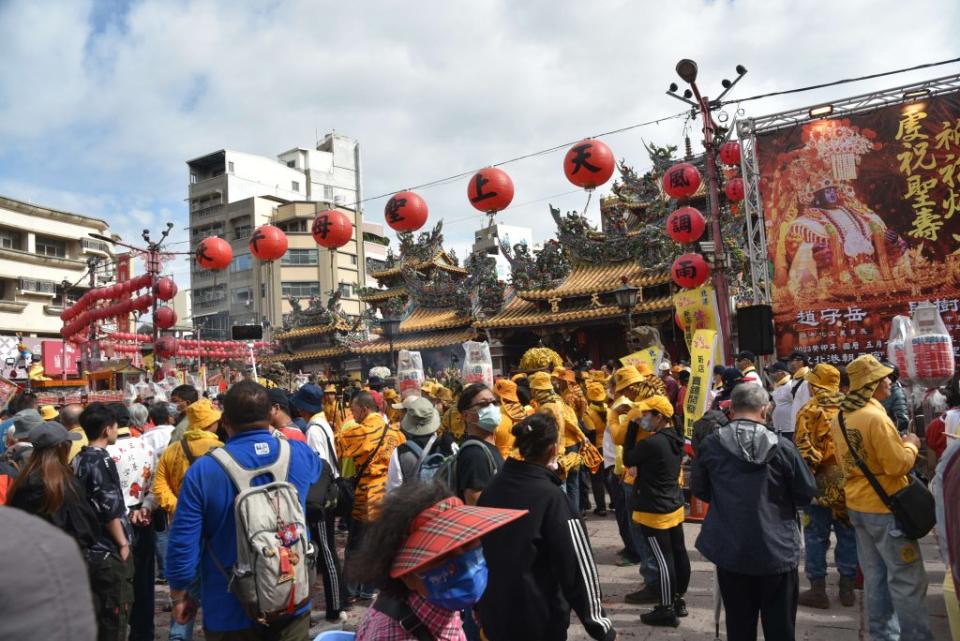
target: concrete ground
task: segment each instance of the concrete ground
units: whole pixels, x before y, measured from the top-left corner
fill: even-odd
[[[677,629],[648,627],[641,624],[638,616],[650,607],[623,603],[623,596],[641,586],[637,567],[618,567],[616,552],[621,546],[612,512],[606,517],[588,516],[587,525],[599,571],[604,595],[604,604],[618,631],[618,639],[640,640],[715,641],[714,621],[713,568],[693,547],[701,526],[687,523],[684,529],[692,567],[691,584],[686,598],[689,614]],[[856,607],[843,608],[836,599],[830,610],[816,610],[800,607],[798,613],[798,641],[855,641],[869,638],[864,631],[865,617],[861,596],[858,590]],[[941,587],[945,569],[932,536],[928,536],[922,543],[922,551],[930,583],[927,600],[934,636],[937,641],[949,641],[950,637]],[[170,614],[161,611],[168,598],[167,586],[157,585],[157,624],[156,639],[167,641]],[[574,614],[569,632],[570,641],[589,639]],[[828,592],[835,599],[837,591],[837,576],[832,564],[832,553]],[[349,613],[353,626],[361,619],[365,608],[356,607]],[[320,606],[316,611],[322,618],[323,598],[319,594],[314,601]],[[200,641],[204,638],[198,625],[193,639]],[[721,618],[720,639],[727,639]],[[809,586],[801,573],[801,590]],[[343,537],[338,535],[338,546],[342,554]]]

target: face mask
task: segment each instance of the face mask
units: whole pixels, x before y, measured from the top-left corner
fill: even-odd
[[[640,420],[640,427],[646,432],[652,432],[656,429],[654,425],[650,416],[643,416]]]
[[[487,431],[494,431],[501,421],[501,417],[500,408],[495,405],[488,405],[478,410],[478,427]]]
[[[424,573],[419,577],[423,580],[427,593],[426,598],[432,605],[452,611],[460,611],[476,604],[480,599],[487,585],[488,569],[482,551],[479,546],[439,567]]]

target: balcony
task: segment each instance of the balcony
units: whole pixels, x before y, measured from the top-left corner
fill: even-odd
[[[22,313],[27,306],[28,303],[9,300],[0,299],[0,312],[17,314]]]
[[[201,218],[213,215],[221,212],[224,208],[224,204],[217,204],[193,210],[190,215],[193,217]]]
[[[18,279],[17,288],[21,293],[53,297],[56,297],[57,283],[52,281],[24,278]]]
[[[96,253],[108,256],[110,255],[110,249],[108,243],[102,241],[89,238],[81,238],[81,250],[85,253]]]

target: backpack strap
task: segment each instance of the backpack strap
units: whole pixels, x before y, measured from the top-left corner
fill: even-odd
[[[489,465],[492,473],[495,474],[498,472],[498,467],[489,449],[482,441],[476,440],[468,440],[461,444],[460,448],[458,453],[463,451],[467,446],[472,445],[480,446],[480,449],[483,451]]]
[[[275,481],[287,481],[290,459],[290,445],[288,441],[276,440],[279,450],[277,459],[272,463],[258,468],[248,469],[240,465],[230,453],[224,448],[219,448],[211,451],[210,455],[221,465],[239,492],[249,488],[253,479],[267,473],[271,474]]]
[[[188,440],[185,436],[180,439],[180,444],[185,456],[188,461],[188,466],[193,464],[197,457],[193,454],[188,445]]]
[[[887,508],[893,511],[892,503],[890,495],[886,492],[876,477],[871,471],[865,462],[860,457],[851,444],[847,432],[844,416],[844,412],[841,410],[838,415],[838,420],[839,426],[851,456],[878,496]]]

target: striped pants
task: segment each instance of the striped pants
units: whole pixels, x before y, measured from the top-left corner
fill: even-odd
[[[685,594],[689,584],[691,573],[691,567],[684,540],[683,523],[668,529],[656,529],[645,526],[641,526],[643,534],[648,542],[658,565],[660,577],[661,604],[666,606],[673,605],[675,597],[681,597]]]

